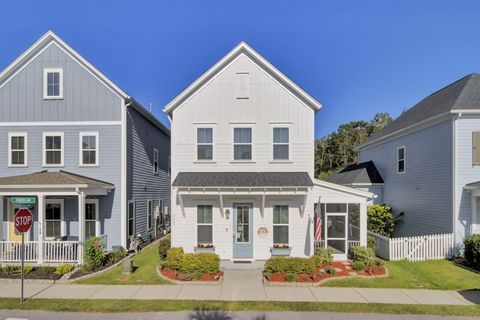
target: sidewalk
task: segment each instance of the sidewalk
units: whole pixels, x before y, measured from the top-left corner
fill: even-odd
[[[115,285],[81,285],[59,284],[25,284],[25,297],[30,298],[65,299],[136,299],[155,300],[159,299],[178,300],[212,300],[235,301],[287,301],[320,302],[373,303],[413,304],[448,305],[469,305],[480,304],[480,291],[467,291],[463,292],[434,290],[400,289],[345,288],[303,287],[265,287],[257,280],[247,280],[246,275],[242,275],[241,271],[232,271],[222,284],[217,286],[207,285]],[[0,298],[20,297],[20,284],[14,283],[0,282]]]

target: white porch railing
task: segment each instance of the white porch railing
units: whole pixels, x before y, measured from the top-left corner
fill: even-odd
[[[351,250],[351,248],[356,246],[360,246],[360,241],[355,241],[349,240],[348,242],[347,240],[348,246],[347,254],[350,250]],[[319,241],[315,241],[314,246],[316,251],[317,248],[323,248],[325,245],[325,241],[323,240]]]
[[[43,261],[53,263],[77,262],[78,258],[78,241],[45,241],[43,244]],[[0,241],[0,262],[21,262],[21,242],[5,241]],[[39,255],[39,245],[37,241],[25,241],[25,262],[40,262]]]

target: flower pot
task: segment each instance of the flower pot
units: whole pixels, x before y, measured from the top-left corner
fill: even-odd
[[[273,248],[272,246],[271,251],[272,256],[290,256],[292,248]]]

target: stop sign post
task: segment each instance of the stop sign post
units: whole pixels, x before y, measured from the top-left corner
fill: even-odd
[[[21,234],[22,243],[21,250],[21,302],[23,305],[24,297],[23,299],[24,293],[24,263],[25,253],[24,234],[29,231],[32,225],[33,220],[33,216],[31,212],[28,208],[20,208],[15,215],[14,220],[14,226],[16,231]]]

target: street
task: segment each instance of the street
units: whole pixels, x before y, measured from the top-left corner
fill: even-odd
[[[64,320],[62,319],[77,320],[85,319],[92,320],[109,320],[113,319],[120,320],[188,320],[281,320],[285,319],[292,320],[316,320],[320,319],[325,320],[423,320],[474,319],[465,317],[453,317],[422,315],[401,315],[383,314],[353,313],[334,313],[312,312],[234,312],[230,313],[221,311],[215,312],[204,311],[168,312],[134,313],[71,313],[55,312],[33,311],[0,310],[0,319],[11,320]]]

